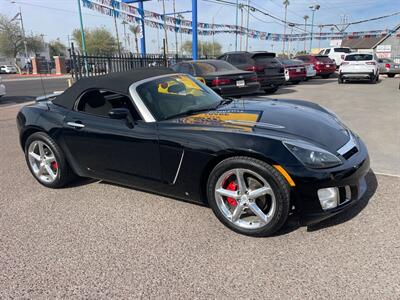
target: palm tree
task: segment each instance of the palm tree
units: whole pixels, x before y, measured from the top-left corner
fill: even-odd
[[[306,35],[307,32],[307,21],[309,18],[309,16],[308,15],[304,15],[303,18],[305,21],[305,27],[304,29]],[[307,34],[304,40],[304,51],[306,51],[306,40]]]
[[[134,35],[135,45],[136,53],[139,54],[138,43],[138,34],[140,34],[141,30],[141,26],[139,25],[131,25],[130,27],[129,25],[129,29]]]

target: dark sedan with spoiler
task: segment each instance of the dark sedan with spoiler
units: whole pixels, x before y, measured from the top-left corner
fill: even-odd
[[[21,109],[17,116],[19,136],[29,170],[38,182],[49,188],[61,188],[77,177],[89,177],[133,187],[151,192],[210,206],[219,220],[234,231],[251,236],[271,236],[283,226],[290,214],[297,214],[303,224],[311,224],[343,211],[359,200],[366,190],[365,176],[369,169],[368,151],[361,139],[341,122],[336,115],[314,103],[296,100],[280,100],[224,99],[193,77],[164,68],[154,68],[107,75],[80,80],[60,95],[49,95]]]
[[[224,97],[248,95],[256,92],[259,90],[260,86],[257,79],[257,75],[255,72],[243,71],[226,62],[218,60],[200,60],[196,61],[188,61],[175,64],[171,68],[176,71],[194,76],[203,81],[213,90],[220,95]]]

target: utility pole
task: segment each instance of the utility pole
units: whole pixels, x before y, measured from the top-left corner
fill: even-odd
[[[316,4],[308,7],[312,10],[312,18],[311,29],[310,46],[310,54],[312,51],[313,34],[314,21],[314,17],[316,9],[317,10],[319,10],[320,6],[319,4]]]
[[[163,8],[163,22],[164,32],[165,38],[164,36],[165,42],[165,47],[164,51],[167,55],[168,53],[168,40],[166,24],[166,17],[165,4],[165,0],[162,0]]]
[[[176,28],[174,29],[175,35],[175,45],[176,55],[178,55],[178,34]],[[176,17],[176,11],[175,0],[173,0],[173,9],[174,17]]]
[[[284,30],[283,39],[282,52],[284,55],[285,51],[285,44],[286,36],[287,20],[287,8],[290,3],[289,0],[284,0],[283,3],[283,4],[285,7],[284,24]]]
[[[307,21],[309,18],[309,16],[308,15],[304,15],[303,19],[305,20],[305,25],[304,30],[305,34],[304,43],[304,52],[306,52],[306,48],[307,34]]]
[[[235,26],[236,24],[235,31],[235,51],[237,51],[238,41],[238,16],[239,4],[239,0],[236,0],[236,19]]]
[[[24,50],[25,54],[25,63],[27,63],[28,58],[27,43],[26,39],[24,26],[22,13],[21,8],[21,6],[19,6],[19,19],[21,24],[21,28],[23,37]],[[14,1],[12,1],[12,3],[17,3]]]
[[[249,30],[249,25],[250,9],[250,0],[247,0],[247,16],[246,33],[246,46],[245,48],[247,52],[248,50],[248,46]]]

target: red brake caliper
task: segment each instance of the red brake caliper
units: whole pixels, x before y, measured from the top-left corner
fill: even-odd
[[[237,184],[235,182],[231,181],[226,188],[227,190],[236,191],[237,189]],[[235,207],[237,206],[237,202],[234,198],[228,197],[227,196],[227,201],[230,205]]]
[[[58,163],[55,161],[51,163],[51,165],[54,170],[58,170]]]

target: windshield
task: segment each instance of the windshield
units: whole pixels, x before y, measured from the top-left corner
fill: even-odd
[[[224,71],[230,71],[237,70],[237,68],[227,62],[224,61],[214,60],[210,61],[199,61],[195,63],[195,66],[197,70],[197,73],[201,75],[205,75],[210,73]]]
[[[351,54],[353,55],[348,55],[345,57],[345,61],[366,61],[374,59],[372,58],[374,57],[370,54]]]
[[[159,121],[169,119],[183,115],[189,115],[201,111],[215,109],[221,102],[222,98],[205,85],[192,77],[187,75],[171,75],[149,81],[142,84],[137,87],[137,92],[154,117]]]
[[[334,52],[338,52],[349,53],[351,52],[351,49],[347,48],[334,48]]]
[[[273,53],[269,53],[271,54],[259,54],[255,55],[252,57],[255,61],[256,64],[261,65],[279,64],[279,61],[275,58],[275,54]]]
[[[333,63],[333,61],[327,56],[315,56],[316,60],[324,63]]]

